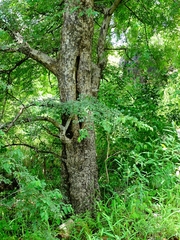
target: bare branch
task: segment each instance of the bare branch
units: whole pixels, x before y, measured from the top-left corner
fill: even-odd
[[[15,117],[9,125],[8,123],[8,125],[5,132],[8,132],[10,129],[15,123],[19,118],[21,114],[22,114],[24,110],[24,106],[22,107],[21,107],[20,111],[18,113]]]
[[[32,149],[38,153],[51,154],[59,158],[61,156],[56,153],[49,150],[42,150],[32,145],[24,143],[11,143],[13,144],[8,144],[3,146],[3,148],[5,148],[15,146],[22,146],[27,147],[31,149]]]
[[[26,123],[30,122],[39,121],[46,121],[51,123],[57,128],[62,131],[64,131],[64,127],[55,120],[53,118],[46,116],[37,116],[33,118],[25,118],[20,121],[18,121],[19,118],[22,114],[24,110],[32,106],[32,105],[30,106],[22,106],[19,112],[18,113],[10,123],[7,123],[0,126],[0,129],[6,129],[3,131],[7,132],[11,129],[10,128],[18,124]]]
[[[66,134],[66,132],[70,124],[73,117],[74,116],[70,116],[67,121],[63,130],[64,132],[62,133]]]
[[[33,119],[27,118],[28,119],[23,119],[23,122],[41,121],[46,121],[52,123],[55,127],[59,129],[59,136],[60,140],[67,143],[71,141],[67,136],[66,138],[66,132],[71,122],[72,118],[72,116],[69,117],[67,121],[65,126],[62,125],[58,122],[50,117],[46,116],[38,116]]]
[[[72,120],[73,116],[71,116],[73,115],[69,116],[68,120],[66,122],[65,126],[62,126],[59,137],[60,137],[60,140],[65,143],[70,143],[71,141],[71,139],[66,136],[66,132]]]
[[[144,23],[144,22],[134,11],[130,8],[129,7],[125,2],[124,5],[132,14],[133,15],[141,22]]]
[[[31,122],[36,121],[46,121],[51,123],[57,128],[60,130],[64,130],[64,127],[60,124],[58,123],[60,122],[58,122],[52,118],[47,116],[37,116],[34,118],[29,118],[23,119],[23,123]]]

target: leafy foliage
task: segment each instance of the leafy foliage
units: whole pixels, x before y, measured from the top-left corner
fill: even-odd
[[[20,32],[32,47],[53,57],[59,59],[60,42],[62,37],[59,33],[63,23],[62,18],[64,11],[64,1],[2,0],[0,4],[0,103],[0,211],[1,215],[0,226],[0,239],[58,239],[58,226],[70,216],[75,222],[70,239],[180,239],[180,216],[179,212],[180,202],[180,176],[179,155],[180,143],[176,133],[176,127],[180,126],[180,94],[179,61],[180,57],[179,46],[179,1],[128,1],[120,5],[113,15],[107,35],[104,56],[114,55],[116,64],[109,62],[103,72],[97,99],[80,95],[78,100],[64,103],[60,103],[56,78],[46,69],[21,53],[16,51],[18,45],[6,28],[8,26],[10,30]],[[59,189],[60,185],[60,173],[61,145],[59,134],[63,114],[71,116],[77,116],[80,124],[86,121],[86,128],[80,129],[78,139],[79,143],[88,137],[88,132],[91,121],[95,123],[97,156],[99,171],[99,180],[102,200],[97,203],[97,210],[93,219],[88,215],[74,216],[72,207],[66,203]],[[94,17],[94,31],[92,61],[97,62],[98,58],[97,54],[98,36],[107,8],[111,7],[113,1],[95,0],[95,8],[80,13],[81,17],[86,15]]]
[[[22,235],[25,239],[28,238],[30,232],[36,234],[40,234],[40,240],[43,236],[44,231],[44,237],[47,233],[52,240],[53,238],[52,236],[56,233],[51,233],[50,224],[56,226],[61,223],[62,219],[68,214],[72,213],[72,209],[70,205],[63,203],[62,196],[58,189],[50,190],[46,190],[46,184],[44,180],[40,180],[35,176],[31,175],[25,166],[23,166],[23,160],[24,156],[20,149],[9,151],[9,152],[1,156],[1,187],[5,189],[1,194],[1,227],[0,231],[1,235],[1,239],[5,239],[12,235]],[[17,184],[17,188],[14,187],[12,179],[15,179]],[[12,188],[12,192],[9,191],[10,185]]]

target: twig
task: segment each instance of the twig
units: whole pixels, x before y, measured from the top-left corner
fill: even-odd
[[[28,58],[26,55],[26,57],[22,59],[15,64],[16,65],[11,68],[6,70],[0,70],[0,74],[3,73],[5,73],[9,74],[10,73],[14,70],[19,66],[25,62],[25,61],[29,59]]]
[[[140,22],[144,23],[142,19],[130,8],[129,9],[129,5],[128,7],[126,3],[124,3],[124,6],[137,18]]]
[[[15,146],[22,146],[27,147],[31,149],[32,149],[38,153],[51,154],[59,158],[60,156],[60,155],[49,150],[41,150],[36,147],[29,144],[23,143],[11,143],[13,144],[8,144],[3,146],[3,148],[5,148]]]
[[[15,117],[11,123],[7,126],[7,128],[5,132],[8,132],[10,129],[15,123],[19,118],[23,112],[24,110],[24,106],[22,107],[21,108],[19,112]]]
[[[126,47],[112,48],[107,48],[106,46],[105,50],[114,51],[126,51],[128,49]]]

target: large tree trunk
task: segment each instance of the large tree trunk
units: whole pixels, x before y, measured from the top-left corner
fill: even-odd
[[[62,32],[60,61],[59,86],[61,94],[61,101],[65,103],[69,101],[77,101],[80,95],[92,96],[92,82],[91,84],[92,74],[91,51],[92,47],[93,25],[93,16],[88,16],[87,9],[93,9],[93,0],[80,0],[82,1],[74,0],[65,0],[66,7],[64,15],[64,20]],[[96,197],[99,191],[98,182],[98,173],[96,159],[95,138],[94,127],[92,121],[88,121],[90,113],[87,112],[87,121],[82,123],[78,122],[78,116],[73,116],[72,120],[67,114],[63,116],[63,124],[68,126],[64,139],[62,142],[62,176],[63,186],[66,186],[66,193],[75,210],[76,213],[81,213],[88,210],[92,212],[93,210]],[[88,137],[79,142],[78,143],[79,130],[86,128],[88,131]]]

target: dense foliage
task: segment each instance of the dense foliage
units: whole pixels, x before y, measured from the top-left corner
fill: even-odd
[[[16,43],[3,22],[8,23],[12,31],[20,30],[25,39],[31,46],[52,56],[58,56],[60,38],[59,33],[63,23],[62,19],[64,6],[64,1],[5,0],[0,2],[0,62],[0,214],[0,239],[38,239],[120,239],[180,239],[180,141],[175,130],[180,126],[180,88],[179,58],[180,60],[179,12],[178,1],[128,1],[119,7],[114,13],[106,39],[106,48],[105,55],[109,59],[102,73],[100,87],[97,98],[82,96],[76,101],[65,103],[59,103],[57,81],[53,74],[30,58],[16,51]],[[87,119],[88,112],[92,113],[90,121],[95,122],[97,158],[99,170],[99,179],[101,198],[97,203],[97,208],[93,218],[87,213],[83,215],[75,215],[73,209],[60,191],[61,143],[56,126],[56,121],[61,122],[62,114],[78,115],[80,123]],[[94,9],[90,9],[84,13],[94,17],[93,62],[97,60],[96,48],[98,44],[98,32],[103,21],[103,13],[102,9],[110,7],[113,1],[96,0]],[[81,129],[78,139],[79,143],[88,137],[88,129]],[[71,228],[63,230],[59,225],[66,222],[69,218],[73,219]]]

